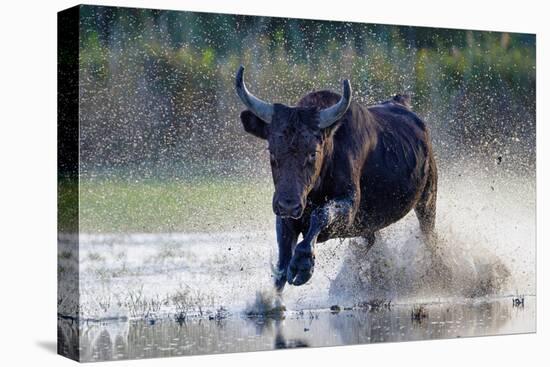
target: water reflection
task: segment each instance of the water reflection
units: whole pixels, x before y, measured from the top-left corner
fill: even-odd
[[[78,325],[68,320],[59,319],[59,338],[58,348],[69,350],[79,336],[81,347],[70,352],[80,355],[81,361],[97,361],[123,359],[133,359],[201,354],[255,351],[302,347],[313,347],[462,337],[531,332],[535,331],[535,297],[526,298],[524,308],[513,307],[509,299],[494,301],[463,304],[436,304],[424,305],[426,318],[414,318],[411,314],[413,306],[401,305],[375,310],[351,310],[334,313],[322,311],[288,312],[285,316],[277,318],[248,318],[235,315],[223,320],[189,320],[180,324],[168,319],[151,323],[143,321],[92,323]]]

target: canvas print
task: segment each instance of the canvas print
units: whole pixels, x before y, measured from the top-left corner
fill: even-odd
[[[58,352],[82,362],[450,338],[536,332],[535,300],[536,35],[452,29],[81,5],[58,13]]]

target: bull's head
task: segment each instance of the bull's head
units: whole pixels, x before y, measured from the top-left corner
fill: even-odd
[[[332,106],[322,109],[318,107],[291,107],[280,104],[273,104],[265,102],[251,94],[246,88],[243,78],[244,69],[241,65],[236,76],[236,90],[238,95],[247,108],[240,115],[245,131],[260,138],[267,140],[275,189],[273,200],[273,210],[275,214],[283,217],[300,218],[306,205],[306,197],[315,186],[321,173],[325,158],[332,149],[332,135],[349,106],[351,101],[351,88],[348,80],[343,80],[343,96]]]

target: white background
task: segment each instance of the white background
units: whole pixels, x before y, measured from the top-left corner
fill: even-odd
[[[27,1],[3,2],[0,14],[0,88],[1,92],[0,135],[0,364],[4,366],[16,365],[67,365],[72,362],[55,354],[56,330],[56,12],[77,2],[56,0],[32,3]],[[384,344],[302,350],[117,362],[118,366],[164,366],[187,365],[216,366],[220,364],[232,366],[321,365],[340,366],[344,365],[469,366],[475,365],[518,366],[540,365],[549,361],[550,329],[543,304],[548,281],[544,282],[545,266],[550,266],[548,251],[542,248],[548,241],[548,164],[550,140],[548,135],[550,87],[548,67],[550,48],[550,10],[545,8],[545,1],[498,1],[464,0],[458,1],[382,0],[374,1],[358,0],[318,1],[277,0],[273,1],[245,0],[224,1],[220,0],[150,1],[97,1],[96,4],[148,7],[168,9],[282,16],[381,23],[537,33],[537,57],[538,217],[538,313],[537,334],[436,341]]]

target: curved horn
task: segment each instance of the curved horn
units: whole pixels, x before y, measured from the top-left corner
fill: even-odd
[[[243,79],[244,67],[241,65],[236,75],[236,84],[235,82],[236,91],[241,100],[248,109],[255,115],[267,123],[271,122],[274,111],[273,105],[261,100],[250,93],[247,89]]]
[[[320,128],[326,128],[330,126],[340,119],[345,113],[349,107],[351,102],[351,87],[348,79],[343,81],[343,95],[338,102],[334,105],[330,107],[324,109],[320,111]]]

